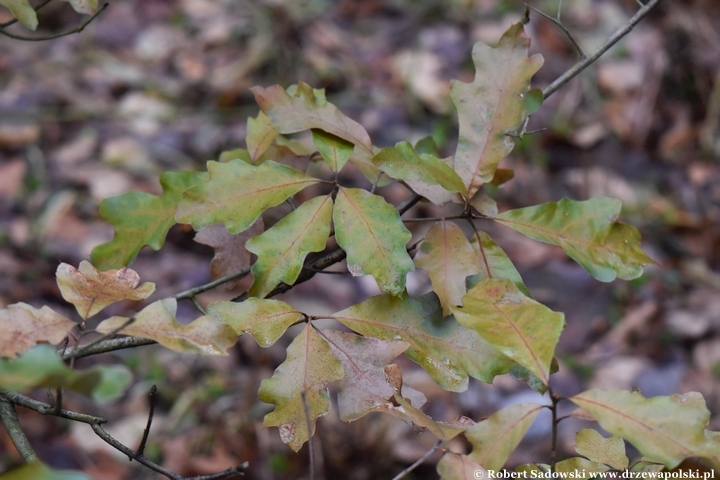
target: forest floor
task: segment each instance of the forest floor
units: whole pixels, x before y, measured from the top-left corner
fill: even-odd
[[[503,31],[524,15],[521,0],[326,1],[117,0],[81,33],[46,42],[22,42],[0,36],[0,307],[19,302],[48,306],[74,319],[77,315],[61,297],[54,278],[59,261],[78,266],[95,246],[112,238],[113,230],[96,212],[100,200],[134,189],[158,194],[160,172],[201,168],[222,151],[243,147],[247,117],[257,115],[251,86],[303,82],[326,89],[328,99],[366,128],[378,147],[433,135],[442,153],[453,154],[458,125],[448,93],[450,79],[472,80],[471,47],[476,41],[496,42]],[[644,250],[656,261],[638,280],[605,284],[594,280],[558,248],[535,242],[500,227],[482,225],[513,259],[534,297],[566,315],[567,325],[558,348],[559,372],[552,377],[555,391],[568,396],[587,388],[639,389],[647,396],[693,391],[702,392],[714,417],[709,428],[720,431],[720,6],[713,0],[667,0],[595,64],[548,99],[530,121],[529,132],[500,166],[515,169],[515,178],[494,192],[501,210],[552,201],[607,196],[623,201],[623,220],[641,230]],[[169,469],[187,475],[213,473],[248,460],[247,479],[297,479],[307,475],[306,447],[297,455],[281,443],[277,430],[261,426],[269,407],[256,399],[258,386],[285,357],[286,341],[263,350],[250,338],[243,337],[228,357],[212,358],[179,354],[154,346],[108,354],[92,361],[123,362],[132,368],[137,382],[121,400],[102,408],[70,395],[67,406],[109,417],[109,431],[129,445],[138,443],[147,418],[149,386],[158,385],[159,401],[147,453]],[[392,417],[370,415],[350,424],[341,423],[335,410],[320,420],[316,439],[318,467],[326,479],[389,479],[431,449],[435,439]],[[101,442],[86,425],[60,421],[21,410],[20,419],[42,460],[55,467],[79,469],[100,480],[157,478]],[[194,242],[190,228],[175,226],[161,251],[144,250],[132,265],[143,280],[157,283],[154,300],[209,281],[213,248]],[[506,375],[489,385],[474,381],[462,395],[444,391],[410,361],[402,363],[406,382],[429,397],[425,412],[447,421],[462,414],[479,421],[505,405],[540,396]],[[561,19],[587,52],[593,51],[638,9],[633,0],[565,2]],[[376,293],[372,279],[333,275],[320,275],[279,297],[317,315],[335,312]],[[579,56],[560,28],[533,12],[526,30],[532,39],[531,53],[541,53],[546,62],[532,83],[543,88],[575,63]],[[548,461],[550,422],[541,416],[508,465]],[[83,20],[64,3],[54,2],[41,11],[39,34],[65,29]],[[248,277],[229,290],[210,291],[198,297],[202,304],[233,298],[249,287]],[[20,461],[4,430],[0,434],[0,471]],[[560,456],[571,453],[577,423],[561,423],[559,442]],[[411,193],[400,185],[378,191],[396,205]],[[434,478],[435,454],[407,478]],[[418,270],[408,282],[414,295],[428,288],[427,276]],[[414,208],[415,216],[436,216],[438,208],[425,202]],[[557,0],[542,0],[532,5],[555,16]],[[138,303],[108,307],[107,316],[138,309]],[[188,303],[180,312],[189,321],[193,307]],[[369,185],[359,174],[347,181]],[[3,7],[0,22],[11,18]]]

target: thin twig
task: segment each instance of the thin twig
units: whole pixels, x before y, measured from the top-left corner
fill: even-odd
[[[403,219],[401,220],[404,222],[414,223],[425,222],[442,221],[456,219],[462,219],[466,216],[462,214],[457,214],[459,215],[454,215],[446,217],[423,217]]]
[[[19,21],[15,18],[4,23],[0,23],[0,29],[3,29],[8,27],[18,22]],[[40,4],[36,7],[33,8],[36,12],[38,11],[51,2],[53,0],[45,0],[44,2]]]
[[[587,57],[579,44],[566,27],[562,23],[560,19],[560,11],[558,11],[558,17],[556,18],[549,15],[531,6],[526,3],[525,6],[540,15],[551,21],[563,31],[569,39],[579,54],[582,61],[587,58]]]
[[[193,304],[196,308],[198,310],[204,315],[208,314],[207,313],[203,307],[198,301],[196,296],[194,296],[190,297],[190,299]]]
[[[23,430],[19,422],[14,406],[11,401],[4,397],[0,396],[0,418],[11,440],[25,462],[29,462],[38,461],[39,459]]]
[[[157,385],[152,385],[149,394],[149,402],[150,404],[148,417],[146,427],[144,430],[142,438],[139,446],[136,452],[140,455],[143,455],[146,444],[151,426],[154,414],[154,410],[156,402],[157,389]]]
[[[174,295],[170,298],[174,298],[177,300],[190,299],[199,294],[217,287],[234,280],[244,277],[250,273],[251,269],[249,267],[219,278],[206,284],[201,285],[184,291]]]
[[[305,390],[301,390],[301,398],[303,403],[305,416],[306,425],[309,437],[308,444],[309,466],[309,474],[310,480],[314,480],[315,476],[315,461],[314,448],[312,430],[312,424],[310,414],[310,409],[308,404]]]
[[[438,440],[436,444],[429,450],[419,459],[411,465],[395,476],[392,480],[399,480],[404,477],[411,472],[420,465],[430,456],[438,449],[443,442],[442,440]]]
[[[557,442],[558,428],[557,407],[559,400],[559,396],[558,398],[548,386],[549,395],[552,402],[551,408],[552,416],[551,444],[551,472],[555,473],[556,462],[557,454]]]
[[[562,75],[545,88],[542,92],[545,99],[547,98],[570,80],[576,76],[594,62],[623,37],[629,33],[661,0],[650,0],[647,4],[640,8],[636,14],[621,27],[599,48],[588,57],[577,63]]]
[[[81,32],[110,5],[108,3],[104,3],[98,10],[79,26],[70,30],[42,37],[31,37],[20,35],[10,33],[0,28],[0,34],[16,40],[27,41],[46,41]]]
[[[85,344],[77,346],[69,352],[64,348],[61,357],[65,360],[71,360],[71,369],[75,359],[85,356],[85,352],[90,350],[96,345],[113,338],[122,330],[131,324],[135,322],[135,317],[130,317],[118,327],[107,333]]]
[[[16,392],[4,391],[0,393],[0,398],[4,398],[10,401],[14,404],[33,410],[43,415],[57,416],[79,422],[89,424],[94,422],[99,424],[108,422],[104,418],[89,415],[67,410],[62,410],[59,415],[55,415],[55,411],[52,405],[38,401]]]
[[[87,348],[83,346],[71,348],[63,356],[64,361],[74,355],[75,358],[79,358],[118,350],[156,344],[157,342],[153,340],[131,336],[111,339],[101,341]],[[76,354],[76,349],[79,352]]]

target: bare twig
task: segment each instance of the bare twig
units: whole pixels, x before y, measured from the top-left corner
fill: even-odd
[[[89,424],[94,422],[99,424],[108,422],[103,418],[66,410],[62,410],[59,415],[55,415],[55,410],[52,405],[38,401],[16,392],[6,391],[0,392],[0,397],[8,400],[14,404],[33,410],[43,415],[57,416],[79,422]]]
[[[191,299],[199,294],[217,287],[229,282],[243,277],[249,274],[251,270],[250,268],[246,268],[239,271],[219,278],[213,281],[203,285],[189,289],[174,295],[170,298],[175,298],[176,300]]]
[[[392,480],[399,480],[401,479],[411,472],[420,465],[438,449],[443,442],[442,440],[438,440],[436,444],[429,450],[419,459],[411,465],[395,476]]]
[[[587,58],[583,50],[579,44],[569,31],[563,24],[560,19],[560,10],[558,10],[557,18],[549,15],[531,6],[526,3],[525,6],[540,15],[544,17],[552,22],[562,30],[566,35],[580,55],[581,61]]]
[[[11,33],[6,31],[2,28],[0,28],[0,34],[16,40],[27,41],[46,41],[81,32],[110,5],[108,3],[104,3],[97,11],[76,28],[42,37],[30,37]]]
[[[131,336],[104,340],[94,344],[87,348],[83,345],[79,347],[69,348],[62,358],[66,360],[72,357],[79,358],[118,350],[148,345],[156,344],[157,342],[153,340]]]
[[[576,64],[544,89],[542,91],[544,98],[548,97],[594,62],[623,37],[629,33],[661,0],[650,0],[646,5],[642,6],[634,16],[614,33],[605,43],[588,57]]]
[[[150,402],[148,418],[146,426],[139,446],[136,452],[140,455],[143,455],[146,444],[151,426],[154,414],[154,410],[156,402],[157,389],[157,385],[152,385],[149,394],[149,402]]]
[[[38,461],[39,459],[23,430],[20,424],[13,404],[9,399],[0,396],[0,418],[11,440],[25,462],[29,462]]]

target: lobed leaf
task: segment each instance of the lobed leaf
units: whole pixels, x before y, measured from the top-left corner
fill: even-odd
[[[530,403],[519,403],[502,409],[471,427],[465,432],[465,436],[472,445],[473,450],[469,457],[486,469],[497,471],[501,469],[511,454],[520,442],[528,429],[543,406],[538,404]]]
[[[557,202],[552,202],[530,207],[507,211],[494,217],[500,223],[538,241],[560,246],[567,255],[579,263],[593,277],[604,282],[613,281],[617,276],[626,280],[634,279],[641,275],[645,264],[655,262],[640,249],[640,234],[634,227],[617,221],[622,206],[620,200],[608,198],[595,198],[584,201],[576,201],[565,198]]]
[[[120,396],[132,381],[132,375],[126,367],[121,365],[107,366],[100,366],[84,371],[71,370],[62,360],[54,347],[47,345],[39,345],[30,349],[18,358],[12,360],[0,359],[0,389],[23,391],[32,388],[68,389],[92,397],[99,402],[107,402]]]
[[[591,461],[607,465],[613,469],[624,470],[628,468],[629,461],[625,451],[625,445],[623,439],[618,436],[613,436],[609,438],[603,437],[600,433],[593,429],[580,429],[576,435],[576,440],[575,449],[578,454],[582,455]]]
[[[275,371],[271,378],[263,380],[257,396],[261,401],[275,405],[275,410],[265,416],[264,426],[279,426],[281,440],[297,452],[313,434],[316,419],[329,411],[330,403],[327,384],[332,381],[341,379],[343,375],[342,363],[333,355],[330,345],[315,330],[311,325],[307,324],[304,330],[293,341],[287,349],[287,358]],[[310,418],[309,426],[306,418]]]
[[[350,158],[354,149],[354,145],[348,141],[319,129],[312,129],[312,135],[313,143],[324,160],[331,169],[335,172],[339,172]]]
[[[560,461],[555,464],[555,471],[560,474],[573,475],[571,478],[585,479],[597,478],[596,474],[599,472],[604,472],[610,470],[610,468],[603,464],[579,457],[573,457]]]
[[[58,287],[64,299],[75,306],[78,313],[84,319],[91,317],[109,305],[122,300],[142,300],[150,296],[155,290],[155,284],[147,281],[138,287],[140,279],[138,273],[128,268],[99,272],[90,262],[82,261],[77,269],[69,264],[61,263],[58,267],[56,273]]]
[[[429,154],[418,154],[409,142],[398,142],[395,147],[386,147],[373,156],[372,161],[378,168],[393,178],[408,181],[422,181],[428,184],[441,186],[450,192],[466,195],[467,190],[462,180],[452,168],[436,156]]]
[[[410,344],[406,356],[423,367],[434,380],[444,389],[457,392],[467,390],[468,375],[489,383],[496,375],[508,372],[513,367],[513,362],[472,330],[463,327],[452,317],[443,318],[440,302],[433,292],[416,299],[405,294],[399,297],[384,295],[373,297],[337,313],[332,316],[349,328],[363,335],[386,340],[404,341]]]
[[[524,33],[522,23],[510,27],[502,36],[497,47],[492,48],[478,41],[473,48],[472,56],[476,71],[473,83],[465,83],[455,80],[451,82],[450,95],[458,111],[459,137],[453,167],[468,188],[468,193],[471,198],[482,184],[492,181],[499,161],[513,149],[514,141],[508,134],[522,124],[526,115],[523,97],[527,91],[531,78],[544,62],[539,54],[528,57],[529,38]]]
[[[569,398],[572,402],[589,411],[597,420],[601,427],[611,433],[627,440],[645,456],[652,460],[663,464],[670,469],[674,468],[688,457],[702,457],[713,458],[718,456],[717,444],[706,433],[705,428],[710,418],[710,413],[701,394],[694,392],[648,398],[637,392],[592,389]]]
[[[109,242],[95,247],[91,254],[92,263],[102,270],[114,269],[130,265],[144,245],[148,245],[155,250],[161,249],[169,230],[175,223],[175,213],[183,192],[190,187],[203,183],[208,179],[207,173],[197,172],[166,172],[159,177],[163,192],[160,196],[134,191],[102,200],[99,205],[99,214],[115,228],[114,238]]]
[[[3,5],[7,7],[15,18],[27,28],[33,31],[36,30],[38,23],[36,12],[30,4],[28,0],[0,0],[0,5]]]
[[[262,110],[270,119],[274,128],[282,134],[288,134],[313,129],[319,129],[343,139],[372,154],[372,143],[366,130],[358,123],[343,114],[337,107],[326,100],[323,91],[314,90],[308,84],[300,82],[292,94],[287,93],[280,85],[274,85],[267,88],[258,86],[251,88],[257,102]]]
[[[237,342],[237,335],[231,326],[213,317],[203,316],[186,325],[179,324],[176,319],[177,301],[173,298],[168,298],[152,303],[134,316],[134,321],[122,329],[120,333],[153,340],[167,348],[178,352],[205,355],[227,355],[226,350]],[[105,320],[98,325],[97,332],[108,333],[115,331],[128,321],[128,318],[115,316]]]
[[[331,196],[322,196],[311,199],[289,214],[265,232],[247,242],[247,249],[259,257],[251,269],[255,280],[249,291],[250,296],[264,297],[282,282],[291,285],[296,281],[302,269],[306,256],[311,252],[319,252],[324,250],[330,233],[333,204]]]
[[[251,253],[246,247],[246,242],[253,237],[262,233],[265,227],[261,216],[248,229],[236,235],[230,234],[221,222],[202,229],[194,236],[194,241],[214,248],[215,253],[210,265],[210,272],[212,280],[240,271],[249,267],[251,263]],[[236,282],[228,282],[223,286],[228,289],[234,286]]]
[[[247,149],[250,157],[251,163],[255,164],[260,157],[268,148],[279,134],[272,125],[270,118],[261,111],[256,118],[249,117],[247,121],[247,128],[246,139]]]
[[[420,245],[414,259],[416,267],[424,269],[428,272],[434,291],[438,296],[443,309],[443,317],[452,314],[450,307],[462,304],[462,298],[466,292],[466,278],[481,272],[481,266],[474,251],[462,230],[454,222],[442,221],[432,225],[425,235],[424,239]]]
[[[236,234],[245,230],[267,209],[277,205],[306,187],[320,181],[292,168],[269,160],[256,167],[238,159],[226,163],[208,162],[209,181],[203,184],[197,185],[187,190],[179,204],[175,218],[178,222],[191,224],[196,231],[218,222],[223,222],[230,234]]]
[[[414,264],[405,248],[412,235],[404,225],[397,210],[382,198],[363,189],[341,187],[337,194],[333,216],[337,243],[347,254],[347,267],[353,276],[369,274],[374,277],[382,291],[397,296],[404,291],[407,273],[414,270]]]
[[[400,341],[389,341],[331,330],[323,330],[320,334],[327,340],[335,357],[341,361],[344,375],[339,382],[338,405],[341,420],[348,422],[356,420],[371,411],[387,411],[393,409],[392,401],[396,390],[388,381],[385,370],[386,365],[408,348],[409,343]],[[405,396],[418,395],[421,400],[415,406],[421,406],[425,399],[422,394],[402,385],[401,390]]]
[[[233,328],[238,335],[248,333],[253,336],[260,346],[268,347],[274,344],[285,332],[287,328],[303,319],[303,314],[285,302],[267,299],[249,298],[243,302],[234,302],[224,301],[212,303],[208,306],[208,316],[214,319],[219,323],[225,323]]]
[[[55,312],[47,306],[37,309],[20,301],[0,310],[0,357],[12,358],[41,342],[56,344],[62,341],[71,329],[76,326],[76,323]]]
[[[565,323],[563,314],[554,312],[545,306],[524,295],[510,279],[488,279],[479,283],[464,296],[462,307],[452,307],[459,323],[475,331],[504,354],[529,370],[547,385],[549,380],[549,372],[555,347]]]

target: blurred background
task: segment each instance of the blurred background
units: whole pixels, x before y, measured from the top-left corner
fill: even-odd
[[[247,117],[258,114],[249,86],[303,82],[326,89],[329,100],[363,125],[379,147],[432,135],[445,156],[454,153],[458,125],[448,93],[450,79],[473,80],[470,52],[475,41],[496,42],[504,30],[523,16],[524,5],[518,0],[256,0],[116,0],[81,33],[39,44],[0,37],[0,307],[17,302],[49,306],[72,319],[78,316],[61,298],[53,275],[60,261],[76,265],[97,245],[112,239],[113,229],[96,214],[98,201],[134,189],[159,194],[158,174],[168,170],[200,169],[222,151],[243,147]],[[502,210],[569,198],[580,200],[602,195],[621,199],[624,220],[641,229],[644,250],[659,263],[634,282],[598,283],[557,248],[532,241],[499,226],[479,223],[516,263],[534,297],[566,315],[567,323],[557,353],[561,371],[552,377],[556,392],[568,396],[590,387],[640,390],[647,396],[692,391],[702,392],[714,417],[710,429],[720,430],[720,37],[720,4],[714,0],[665,0],[636,29],[587,70],[549,98],[531,119],[527,134],[500,166],[515,169],[515,178],[492,193]],[[137,382],[120,401],[100,408],[84,398],[66,395],[66,407],[109,418],[108,432],[131,447],[137,445],[146,421],[150,385],[158,384],[159,400],[147,455],[184,476],[213,473],[248,460],[247,479],[294,480],[308,476],[307,446],[297,455],[280,442],[277,429],[262,428],[262,418],[271,408],[257,401],[257,387],[284,358],[290,337],[265,350],[243,336],[227,358],[209,358],[178,354],[153,345],[78,361],[79,368],[96,362],[125,363],[132,368]],[[394,418],[373,413],[351,424],[341,423],[335,409],[319,420],[316,438],[317,469],[326,479],[389,479],[423,455],[436,440]],[[19,410],[20,420],[40,457],[53,467],[77,469],[102,480],[157,478],[103,443],[85,426]],[[400,360],[407,383],[427,394],[426,413],[445,421],[464,414],[477,421],[504,406],[524,400],[545,401],[523,384],[503,375],[490,386],[473,380],[464,394],[446,393],[412,362]],[[191,229],[176,225],[161,252],[143,251],[133,265],[143,280],[157,283],[154,300],[209,281],[213,248],[194,242]],[[634,0],[577,0],[563,4],[561,19],[588,54],[599,46],[639,8]],[[375,293],[372,279],[333,275],[320,275],[280,297],[311,314],[334,313]],[[532,39],[531,53],[542,53],[546,62],[532,84],[543,88],[578,61],[578,54],[558,26],[532,12],[526,30]],[[549,461],[550,421],[541,415],[508,465]],[[84,20],[65,3],[53,2],[39,12],[41,35],[70,28]],[[560,459],[571,454],[576,428],[591,425],[572,420],[560,423]],[[19,464],[20,458],[3,430],[0,434],[0,470]],[[233,298],[250,286],[248,277],[231,289],[203,293],[201,303]],[[438,452],[406,478],[434,479]],[[411,193],[395,184],[377,191],[396,205]],[[412,295],[428,289],[427,276],[420,270],[410,276]],[[99,318],[138,310],[142,305],[125,303],[107,308]],[[425,202],[413,208],[412,216],[441,214],[439,208]],[[559,0],[541,0],[531,4],[555,17]],[[370,185],[364,177],[350,169],[345,184]],[[188,321],[197,315],[190,304],[181,305],[180,316]],[[450,446],[459,453],[469,449],[459,438]],[[412,225],[417,235],[430,225]],[[0,23],[12,18],[1,8]],[[30,34],[17,25],[8,31]]]

